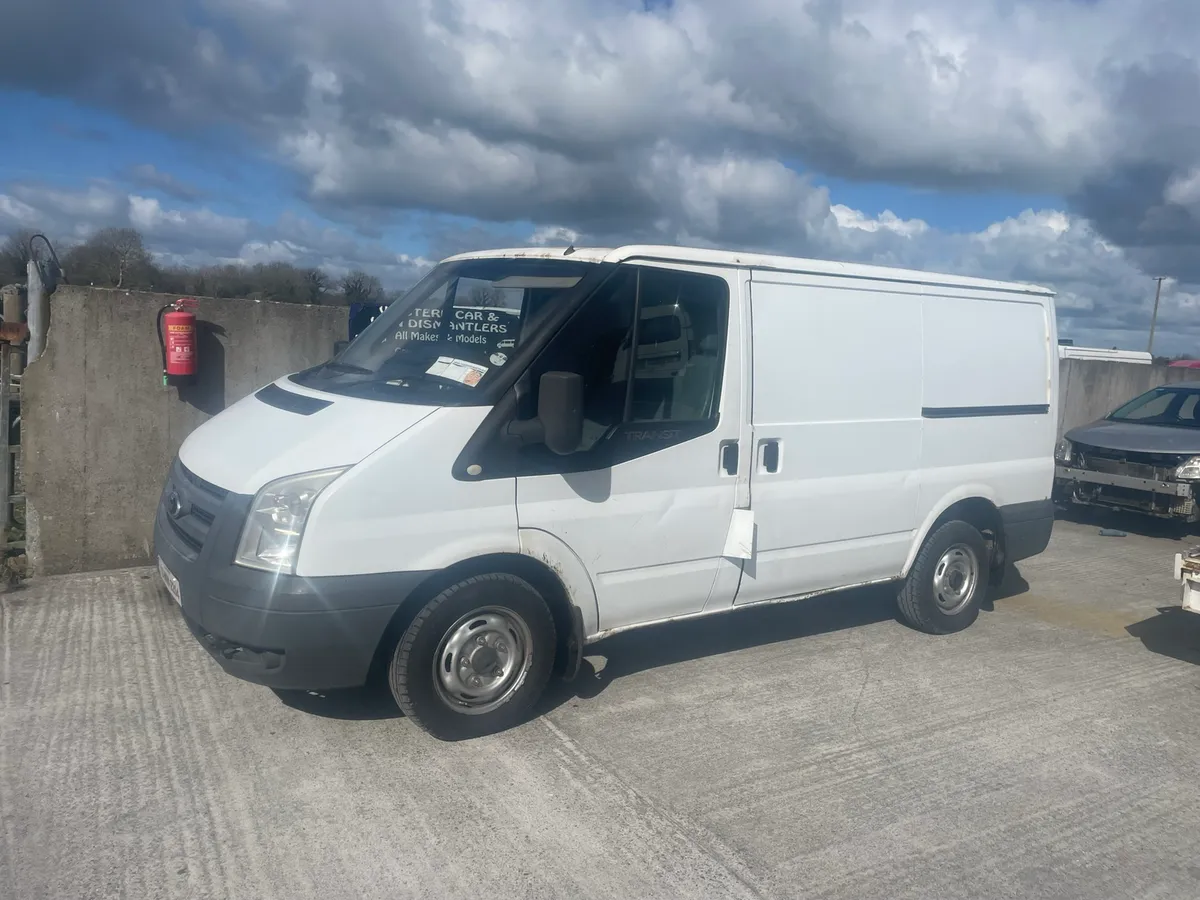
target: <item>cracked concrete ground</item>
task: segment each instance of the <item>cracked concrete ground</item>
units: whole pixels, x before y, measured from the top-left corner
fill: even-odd
[[[1200,617],[1179,612],[1170,561],[1183,542],[1162,537],[1101,538],[1098,525],[1063,522],[1047,555],[1025,563],[972,630],[946,638],[925,637],[895,622],[888,590],[866,590],[628,634],[596,646],[581,681],[548,697],[543,716],[512,732],[454,746],[422,736],[377,692],[281,696],[224,675],[197,646],[146,569],[48,580],[0,598],[0,896],[16,898],[324,898],[361,897],[768,898],[1175,898],[1200,896],[1200,667]]]

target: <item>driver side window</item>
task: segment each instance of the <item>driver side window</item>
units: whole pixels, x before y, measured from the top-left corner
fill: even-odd
[[[727,282],[714,276],[646,267],[625,267],[568,322],[535,364],[529,382],[533,388],[523,415],[535,415],[538,379],[546,371],[577,372],[583,380],[584,426],[582,442],[574,455],[542,460],[562,471],[611,465],[709,432],[716,426],[729,305]],[[528,447],[526,457],[546,458],[546,447]],[[632,431],[642,436],[635,445],[621,439]],[[661,429],[661,440],[643,438]]]

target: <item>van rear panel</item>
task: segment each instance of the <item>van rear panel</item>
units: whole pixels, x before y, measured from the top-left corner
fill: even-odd
[[[918,286],[884,285],[863,280],[774,272],[753,272],[751,285],[754,463],[751,476],[751,497],[757,533],[755,567],[743,576],[737,602],[752,602],[890,577],[900,570],[909,551],[916,510],[922,440],[921,297]],[[780,448],[777,472],[762,464],[763,449],[777,442]]]

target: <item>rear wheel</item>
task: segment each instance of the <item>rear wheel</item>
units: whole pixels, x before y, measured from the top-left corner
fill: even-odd
[[[525,580],[502,572],[468,578],[438,593],[416,616],[394,651],[389,668],[389,683],[395,700],[407,717],[441,740],[459,740],[503,730],[523,721],[541,694],[549,678],[554,657],[555,633],[553,618],[542,596]]]
[[[988,552],[986,543],[978,530],[967,522],[956,520],[943,524],[927,537],[898,596],[899,608],[906,621],[915,628],[931,634],[946,634],[964,630],[975,621],[986,593],[988,581]]]

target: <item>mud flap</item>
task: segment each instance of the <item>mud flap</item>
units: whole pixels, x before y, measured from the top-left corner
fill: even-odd
[[[989,586],[996,588],[1003,584],[1009,567],[1006,558],[1003,547],[998,545],[998,541],[994,538],[989,543]]]
[[[584,639],[584,628],[581,610],[572,604],[570,608],[571,622],[571,630],[566,643],[562,672],[563,679],[568,681],[572,680],[577,676],[580,669],[583,657]]]

